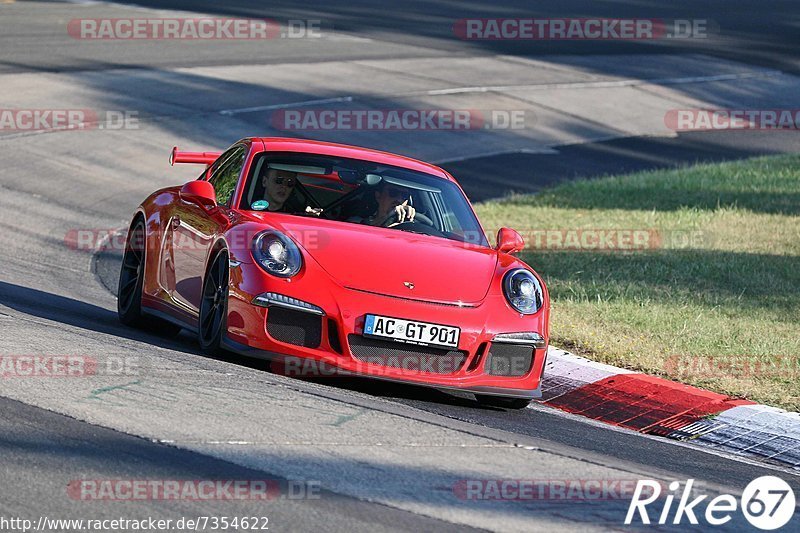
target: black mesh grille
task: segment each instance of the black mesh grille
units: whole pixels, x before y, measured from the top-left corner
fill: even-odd
[[[336,321],[332,319],[328,319],[328,342],[332,349],[338,353],[342,354],[342,349],[337,325]]]
[[[501,376],[522,376],[528,373],[532,367],[534,349],[530,346],[498,343],[493,343],[489,349],[489,354],[486,361],[485,370],[486,374]]]
[[[267,331],[271,337],[279,341],[295,345],[311,348],[316,348],[320,346],[322,325],[320,316],[284,308],[274,306],[269,308],[267,315]]]
[[[362,361],[369,363],[415,371],[442,374],[450,374],[456,372],[463,366],[467,353],[460,351],[435,348],[369,338],[358,335],[352,334],[347,337],[353,356]]]

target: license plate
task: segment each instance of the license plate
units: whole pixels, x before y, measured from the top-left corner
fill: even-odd
[[[430,346],[434,346],[446,348],[457,348],[460,335],[460,328],[449,326],[369,314],[365,317],[364,336],[388,339],[395,341]]]

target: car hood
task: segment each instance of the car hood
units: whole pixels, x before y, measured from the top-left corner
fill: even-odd
[[[280,220],[270,219],[272,225],[288,234],[339,284],[349,288],[399,297],[447,303],[475,303],[484,300],[496,270],[497,254],[494,250],[440,238],[397,230],[309,218],[282,216]]]

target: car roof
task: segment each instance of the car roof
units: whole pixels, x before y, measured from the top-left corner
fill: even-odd
[[[263,142],[265,151],[274,152],[299,152],[364,160],[376,163],[400,167],[430,174],[451,181],[455,181],[446,171],[439,167],[428,163],[396,154],[349,145],[304,139],[273,137],[263,137],[259,138],[249,138],[253,142]]]

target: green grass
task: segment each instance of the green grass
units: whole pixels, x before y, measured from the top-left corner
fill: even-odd
[[[800,410],[800,156],[779,156],[574,182],[551,188],[538,195],[517,195],[475,206],[488,231],[507,225],[525,234],[532,230],[625,229],[658,231],[664,238],[659,247],[629,251],[527,249],[520,256],[545,277],[552,299],[551,342],[596,360],[663,376],[713,390],[793,410]]]

